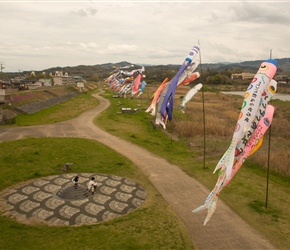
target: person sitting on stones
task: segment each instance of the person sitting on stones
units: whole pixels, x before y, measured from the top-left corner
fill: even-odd
[[[72,183],[73,181],[74,186],[78,186],[79,176],[77,175],[72,178]]]
[[[93,195],[97,187],[97,183],[95,181],[95,177],[91,177],[91,178],[87,185],[88,189],[92,194]]]

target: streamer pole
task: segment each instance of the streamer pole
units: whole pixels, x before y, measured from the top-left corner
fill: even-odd
[[[204,170],[206,168],[205,165],[205,161],[206,145],[206,138],[205,121],[205,113],[204,96],[204,87],[202,87],[202,96],[203,112],[203,132],[204,136],[203,141],[204,148],[203,149],[203,166]],[[201,52],[201,47],[199,52],[200,66],[200,74],[202,80],[202,69]],[[198,39],[198,44],[200,48],[200,43]]]
[[[271,126],[272,128],[271,124],[269,128],[269,132],[268,149],[268,157],[267,170],[267,174],[266,191],[266,199],[265,208],[268,209],[268,197],[269,181],[270,165],[270,150],[271,134]],[[270,51],[270,59],[272,59],[272,48]]]
[[[268,206],[268,194],[269,184],[269,180],[270,164],[270,150],[271,134],[271,124],[269,128],[269,133],[268,148],[268,157],[267,172],[267,177],[266,192],[266,200],[265,207],[267,210]]]

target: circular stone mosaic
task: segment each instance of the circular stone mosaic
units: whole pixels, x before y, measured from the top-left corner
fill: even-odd
[[[147,193],[145,189],[133,180],[117,176],[100,174],[82,173],[77,175],[79,176],[79,185],[75,188],[71,180],[75,174],[68,174],[49,176],[31,180],[4,190],[0,193],[0,209],[2,214],[6,216],[12,217],[21,222],[26,223],[38,222],[50,225],[86,225],[95,224],[122,216],[131,212],[143,204],[147,197]],[[97,189],[93,195],[88,191],[86,186],[92,176],[98,184]]]

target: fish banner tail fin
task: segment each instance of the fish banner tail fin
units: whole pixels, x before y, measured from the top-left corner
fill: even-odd
[[[161,114],[159,113],[157,113],[155,123],[155,125],[161,125],[164,130],[166,129],[166,125],[163,119]]]
[[[196,213],[203,210],[207,209],[207,204],[204,204],[198,207],[191,211],[194,213]]]
[[[213,172],[213,174],[215,174],[217,170],[218,170],[225,166],[223,162],[219,162],[216,166]]]
[[[212,200],[208,209],[208,212],[203,224],[205,226],[212,216],[216,209],[218,197],[216,195],[215,199]]]
[[[150,106],[144,111],[147,113],[151,112],[153,108]]]
[[[154,107],[151,112],[150,115],[155,116],[156,114],[156,108]]]
[[[150,115],[155,116],[156,112],[156,108],[155,105],[150,106],[147,110],[146,108],[145,112],[150,113]]]
[[[224,166],[225,166],[227,173],[227,177],[229,174],[229,172],[233,166],[235,157],[235,149],[237,144],[237,140],[234,138],[231,143],[229,147],[220,160],[215,168],[213,172],[214,173],[219,169]]]
[[[205,201],[204,204],[198,207],[191,212],[194,212],[195,213],[199,211],[207,209],[211,200],[212,200],[215,195],[215,189],[213,189],[208,196]]]
[[[203,225],[206,225],[207,223],[210,219],[214,213],[216,209],[217,206],[218,196],[217,194],[213,193],[213,191],[212,191],[209,196],[211,196],[209,200],[207,197],[206,203],[198,207],[191,212],[193,212],[195,213],[200,211],[203,210],[207,209],[208,210],[207,215],[204,221]]]
[[[185,113],[185,106],[184,105],[180,105],[179,108],[182,113]]]

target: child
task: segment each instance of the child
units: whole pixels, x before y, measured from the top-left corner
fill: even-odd
[[[77,174],[76,177],[75,175],[72,179],[73,184],[74,182],[74,186],[77,186],[78,185],[79,177]]]
[[[91,190],[92,194],[93,196],[94,194],[94,193],[97,187],[97,183],[95,181],[95,177],[92,177],[90,181],[88,182],[87,186],[90,192]]]

